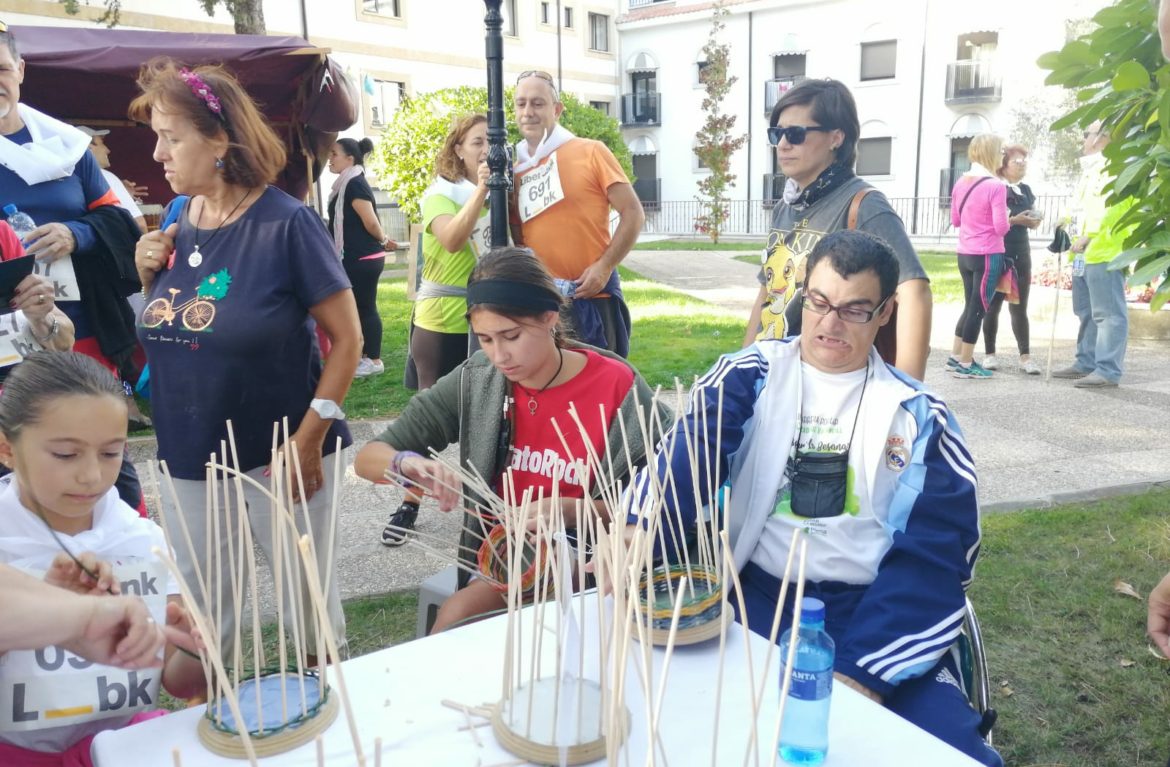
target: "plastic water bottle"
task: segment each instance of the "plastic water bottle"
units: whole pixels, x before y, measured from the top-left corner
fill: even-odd
[[[2,208],[7,217],[7,222],[21,241],[24,242],[26,237],[35,229],[37,225],[29,215],[18,210],[16,204],[7,204]]]
[[[1085,273],[1086,262],[1084,252],[1082,251],[1074,255],[1072,271],[1074,277],[1083,277]]]
[[[803,601],[791,683],[783,717],[779,745],[779,755],[787,763],[801,765],[817,765],[824,761],[828,748],[828,725],[835,653],[835,644],[824,628],[825,604],[817,598],[805,597]],[[783,634],[779,646],[782,680],[793,630],[789,629]]]

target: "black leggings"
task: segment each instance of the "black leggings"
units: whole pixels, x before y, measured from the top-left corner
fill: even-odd
[[[381,352],[383,328],[376,301],[378,283],[384,269],[385,257],[379,257],[366,260],[344,260],[343,265],[352,286],[363,337],[362,356],[372,359],[381,359]]]
[[[436,332],[413,326],[410,343],[411,353],[417,372],[419,391],[430,388],[437,380],[451,371],[468,357],[468,334],[464,333],[453,334]]]
[[[985,255],[959,255],[957,257],[959,272],[963,282],[965,299],[964,307],[956,326],[955,334],[966,344],[974,344],[978,337],[985,312],[981,296],[982,283],[985,270]]]
[[[1021,250],[1014,258],[1018,281],[1019,304],[1008,304],[1012,330],[1016,340],[1020,355],[1030,355],[1030,328],[1027,312],[1031,275],[1031,259],[1029,250]],[[982,326],[985,344],[985,350],[988,355],[995,354],[998,329],[999,312],[1006,298],[1004,293],[996,293],[983,321]]]

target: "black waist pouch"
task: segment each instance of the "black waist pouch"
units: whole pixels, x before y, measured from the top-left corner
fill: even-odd
[[[790,483],[791,510],[795,515],[808,518],[822,518],[838,516],[844,512],[848,470],[848,452],[837,454],[798,454],[788,460],[788,472]]]

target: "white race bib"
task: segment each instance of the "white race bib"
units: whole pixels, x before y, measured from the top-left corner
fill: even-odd
[[[554,152],[547,163],[533,169],[521,177],[518,198],[519,211],[522,222],[527,222],[547,209],[564,199],[564,193],[560,178],[556,152]]]
[[[34,273],[50,281],[53,285],[55,302],[72,301],[81,301],[80,292],[71,256],[65,256],[49,263],[36,259],[34,265]]]
[[[22,333],[21,312],[10,312],[0,316],[0,368],[8,367],[21,361],[30,353],[37,350],[37,347],[30,345]]]
[[[490,246],[490,234],[491,230],[490,219],[490,214],[481,216],[470,234],[469,239],[473,254],[477,261],[486,253]]]
[[[0,731],[11,732],[28,731],[59,727],[112,717],[127,717],[157,706],[161,669],[125,670],[90,662],[60,648],[53,646],[33,651],[11,651],[0,658]],[[121,593],[142,596],[155,621],[165,624],[168,576],[165,565],[156,561],[125,562],[114,564],[113,571],[122,586]],[[43,578],[43,573],[31,573]]]

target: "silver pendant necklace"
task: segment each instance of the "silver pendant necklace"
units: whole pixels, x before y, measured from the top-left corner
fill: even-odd
[[[201,243],[198,242],[198,234],[204,208],[206,203],[206,198],[201,206],[197,218],[195,236],[195,241],[192,252],[188,255],[187,262],[192,269],[200,266],[203,261],[203,256],[200,251],[201,247],[210,244],[218,234],[220,230],[231,217],[236,212],[251,193],[249,189],[232,209],[221,221],[205,242]]]

